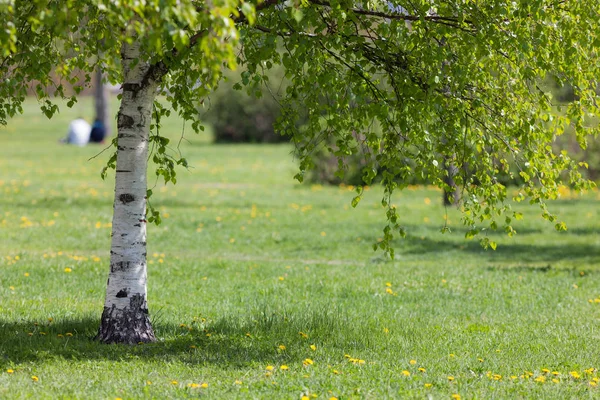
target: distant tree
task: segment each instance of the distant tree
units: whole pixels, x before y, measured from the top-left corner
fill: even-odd
[[[577,189],[589,187],[566,152],[554,153],[551,144],[567,125],[573,125],[582,146],[589,130],[584,123],[586,115],[598,115],[598,100],[593,90],[600,74],[598,59],[600,24],[597,1],[521,0],[441,1],[251,0],[135,0],[50,0],[0,1],[0,122],[4,124],[21,109],[28,86],[35,85],[42,110],[49,118],[59,109],[52,96],[66,97],[70,107],[78,96],[66,96],[61,83],[50,81],[51,72],[76,85],[75,69],[90,74],[101,66],[110,82],[123,84],[114,156],[107,163],[116,170],[110,270],[105,303],[98,339],[104,342],[135,343],[156,340],[148,318],[146,294],[146,222],[161,221],[157,211],[147,209],[146,173],[149,147],[154,149],[151,158],[165,182],[176,182],[175,164],[187,165],[185,159],[170,156],[167,139],[159,135],[160,119],[173,110],[189,121],[195,131],[203,128],[197,118],[197,106],[216,88],[224,70],[241,64],[245,70],[239,87],[256,93],[273,65],[282,65],[290,82],[281,101],[284,109],[277,125],[280,131],[292,135],[300,156],[299,180],[311,164],[311,154],[320,142],[333,143],[331,150],[341,159],[365,149],[364,181],[369,183],[381,167],[387,223],[379,248],[393,252],[391,242],[395,232],[404,235],[401,219],[392,203],[392,194],[413,176],[422,176],[447,189],[447,165],[454,165],[458,172],[452,179],[462,191],[461,204],[469,238],[484,228],[503,228],[511,235],[514,231],[510,223],[521,215],[511,210],[506,189],[496,177],[509,169],[509,156],[517,161],[524,184],[514,200],[528,199],[541,207],[544,218],[555,221],[544,201],[556,197],[562,176]],[[537,85],[547,75],[572,86],[577,100],[557,111],[551,97]],[[308,115],[308,123],[300,129],[294,120],[301,114]],[[463,164],[473,166],[471,175],[461,174]],[[161,94],[171,108],[154,100]],[[482,245],[496,247],[484,235]],[[359,204],[361,189],[351,204]],[[381,134],[372,129],[376,120]]]
[[[94,74],[94,95],[95,117],[94,125],[100,122],[103,129],[105,137],[109,137],[111,126],[111,120],[109,116],[109,97],[107,85],[104,80],[103,71],[98,67]]]

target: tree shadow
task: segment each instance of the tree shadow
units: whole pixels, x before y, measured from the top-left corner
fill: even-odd
[[[512,243],[500,243],[496,250],[484,250],[478,241],[455,241],[435,239],[427,236],[420,237],[408,236],[398,243],[399,247],[398,254],[414,255],[419,254],[433,254],[455,252],[461,253],[474,254],[490,261],[496,261],[501,260],[506,263],[519,263],[528,262],[553,264],[561,261],[582,262],[600,264],[600,246],[593,243],[585,242],[577,243],[556,241],[550,244]]]
[[[0,367],[6,369],[23,362],[41,362],[57,358],[69,360],[98,360],[121,361],[139,358],[150,360],[175,360],[192,365],[211,364],[232,367],[244,366],[253,363],[279,363],[300,361],[305,358],[310,335],[310,343],[327,341],[328,346],[340,347],[340,353],[349,348],[364,348],[374,344],[372,336],[354,328],[349,317],[340,315],[338,311],[317,310],[307,310],[289,315],[285,312],[265,310],[243,316],[226,316],[214,321],[196,319],[190,324],[178,324],[156,321],[152,322],[159,342],[135,345],[102,344],[94,340],[99,322],[98,318],[87,316],[42,323],[31,320],[8,321],[0,319]],[[351,335],[339,335],[339,332],[353,332]],[[285,349],[278,347],[285,342]]]

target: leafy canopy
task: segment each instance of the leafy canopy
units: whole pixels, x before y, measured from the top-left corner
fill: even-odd
[[[283,110],[277,129],[292,136],[300,157],[299,181],[311,164],[311,153],[320,142],[330,143],[343,173],[345,157],[363,149],[367,157],[363,180],[369,185],[378,172],[382,177],[387,220],[384,239],[378,246],[388,251],[395,231],[403,234],[402,222],[393,205],[392,196],[413,175],[423,176],[443,188],[448,163],[461,168],[454,180],[462,190],[461,205],[469,238],[488,228],[514,233],[511,223],[521,215],[511,210],[508,191],[497,179],[500,174],[510,174],[509,163],[515,163],[525,183],[513,200],[539,204],[545,218],[555,222],[555,217],[547,210],[545,200],[556,198],[561,181],[581,190],[591,186],[577,171],[582,165],[573,162],[566,151],[555,152],[551,145],[567,126],[573,126],[581,146],[585,147],[586,135],[598,132],[585,119],[598,114],[597,81],[599,74],[600,27],[597,1],[494,0],[410,1],[284,0],[249,1],[231,0],[199,1],[183,0],[61,1],[0,1],[0,17],[5,28],[0,32],[0,124],[21,110],[27,87],[35,88],[43,111],[49,118],[58,110],[52,96],[68,97],[72,105],[77,96],[67,96],[61,81],[80,87],[82,74],[85,82],[96,65],[103,68],[111,82],[121,81],[120,45],[134,33],[142,43],[143,61],[166,70],[160,90],[175,111],[192,122],[194,130],[201,129],[197,108],[221,80],[223,70],[243,66],[242,85],[250,93],[260,93],[261,85],[271,85],[265,71],[282,64],[289,82],[280,100]],[[547,76],[573,87],[578,100],[560,107],[539,84]],[[175,179],[174,163],[186,163],[168,156],[157,129],[155,162],[166,181]],[[156,121],[171,110],[155,103]],[[309,122],[299,129],[295,121],[301,116]],[[360,187],[352,205],[358,204],[362,192]],[[483,244],[495,247],[484,235]],[[565,229],[564,224],[556,222],[557,229]]]

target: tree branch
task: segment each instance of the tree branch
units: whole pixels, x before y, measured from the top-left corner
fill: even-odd
[[[448,17],[435,15],[419,16],[404,14],[390,13],[368,10],[360,8],[349,8],[348,10],[356,14],[390,19],[407,21],[409,22],[422,20],[440,23],[452,26],[452,27],[465,29],[457,25],[461,22],[458,17]],[[311,4],[323,6],[331,8],[331,4],[327,1],[319,0],[309,0]],[[473,26],[473,21],[469,20],[463,20],[463,22]]]

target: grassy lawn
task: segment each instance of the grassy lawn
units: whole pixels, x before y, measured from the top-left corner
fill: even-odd
[[[492,398],[594,399],[599,397],[600,339],[600,219],[598,191],[577,198],[569,193],[551,206],[567,223],[569,230],[560,234],[539,217],[539,209],[517,206],[525,215],[512,239],[496,233],[497,251],[484,251],[476,241],[465,241],[458,211],[441,207],[441,192],[419,187],[395,196],[409,234],[396,243],[396,260],[390,261],[371,249],[385,223],[378,187],[372,187],[356,210],[349,206],[354,193],[346,187],[324,187],[294,182],[295,165],[288,145],[210,145],[208,136],[186,135],[180,146],[192,167],[179,172],[177,186],[157,184],[152,203],[163,212],[163,225],[148,228],[149,306],[159,343],[131,347],[93,343],[101,312],[108,269],[114,173],[104,181],[98,177],[109,152],[90,160],[103,146],[72,147],[58,144],[70,120],[80,114],[91,120],[92,104],[86,100],[49,121],[28,102],[25,113],[0,130],[0,398],[211,398],[318,399],[381,398],[487,399]],[[184,124],[172,118],[163,129],[176,148]],[[438,233],[446,220],[453,231],[449,234]]]

